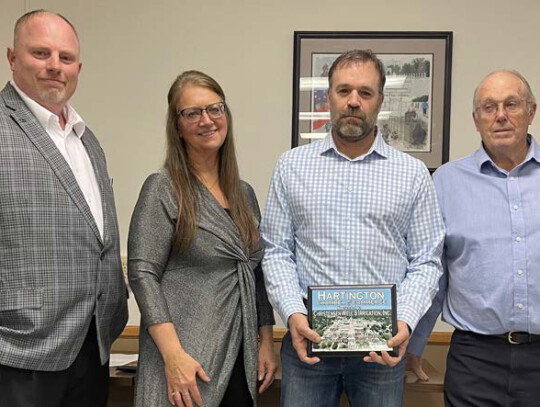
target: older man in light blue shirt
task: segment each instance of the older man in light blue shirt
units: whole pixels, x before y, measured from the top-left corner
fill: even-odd
[[[450,347],[445,384],[445,401],[447,406],[537,406],[540,399],[540,272],[540,149],[527,130],[535,115],[536,105],[534,96],[527,81],[516,71],[497,71],[485,78],[475,92],[473,118],[482,139],[482,146],[471,155],[443,166],[433,175],[447,231],[443,258],[446,272],[441,280],[441,288],[432,307],[420,323],[411,340],[408,352],[415,355],[421,354],[434,323],[442,308],[443,319],[456,328]],[[418,370],[419,358],[411,357],[411,364]]]
[[[282,405],[336,407],[343,390],[352,406],[400,406],[401,402],[404,364],[402,360],[409,334],[429,307],[436,292],[442,270],[440,259],[444,234],[444,229],[430,175],[422,162],[387,145],[376,130],[375,122],[383,100],[384,67],[372,52],[350,51],[337,59],[330,70],[328,97],[331,111],[332,131],[324,140],[291,150],[282,155],[276,167],[270,188],[262,224],[262,234],[267,244],[263,267],[270,300],[290,329],[282,346]],[[389,347],[399,347],[398,356],[392,357],[384,351],[379,355],[373,352],[364,358],[326,358],[308,357],[306,351],[307,339],[317,342],[321,339],[308,325],[304,301],[308,285],[378,284],[397,284],[398,333],[388,341]]]

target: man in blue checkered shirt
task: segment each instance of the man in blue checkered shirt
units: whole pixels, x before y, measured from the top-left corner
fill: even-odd
[[[438,281],[442,273],[440,260],[444,236],[444,228],[430,175],[422,162],[387,145],[377,131],[376,120],[384,99],[385,70],[380,60],[370,51],[353,50],[339,56],[330,68],[328,98],[330,108],[332,129],[325,139],[288,151],[281,156],[274,171],[261,228],[267,246],[263,267],[270,300],[290,330],[283,340],[281,359],[283,373],[281,403],[285,406],[337,406],[343,390],[352,406],[400,406],[403,388],[404,354],[410,333],[427,310],[438,289]],[[394,357],[383,351],[379,354],[372,352],[363,358],[328,358],[308,357],[306,349],[307,341],[320,342],[319,334],[309,328],[304,301],[308,285],[397,284],[398,333],[388,341],[388,347],[399,347],[398,355]]]

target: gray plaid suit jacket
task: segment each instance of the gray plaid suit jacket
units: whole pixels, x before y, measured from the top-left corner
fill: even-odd
[[[113,193],[106,167],[105,156],[94,134],[87,128],[82,138],[94,168],[101,192],[104,218],[104,239],[101,238],[90,210],[69,166],[49,136],[24,103],[9,82],[0,93],[0,364],[25,369],[51,371],[63,370],[70,366],[80,350],[93,315],[95,315],[102,364],[108,360],[111,343],[119,336],[127,321],[126,289],[121,270],[118,229]]]

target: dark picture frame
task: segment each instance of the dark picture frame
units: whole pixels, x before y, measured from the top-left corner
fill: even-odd
[[[431,172],[449,160],[452,42],[454,33],[447,31],[402,31],[342,32],[294,31],[293,96],[292,148],[325,136],[329,130],[329,114],[326,96],[328,85],[328,70],[335,58],[344,52],[353,49],[371,49],[384,63],[387,75],[385,90],[385,99],[378,118],[378,127],[388,144],[423,161]]]
[[[384,350],[392,356],[397,356],[397,347],[389,348],[386,341],[397,334],[397,313],[396,290],[395,284],[383,284],[381,285],[354,285],[308,286],[308,300],[307,305],[309,326],[321,336],[321,342],[316,344],[308,340],[307,352],[309,356],[334,357],[358,357],[366,355],[371,351],[379,353]]]

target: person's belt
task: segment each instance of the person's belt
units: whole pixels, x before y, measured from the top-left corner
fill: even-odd
[[[530,334],[526,332],[507,332],[509,333],[494,335],[489,335],[491,336],[503,339],[509,343],[514,345],[525,344],[529,343],[540,342],[540,335],[534,334]]]

